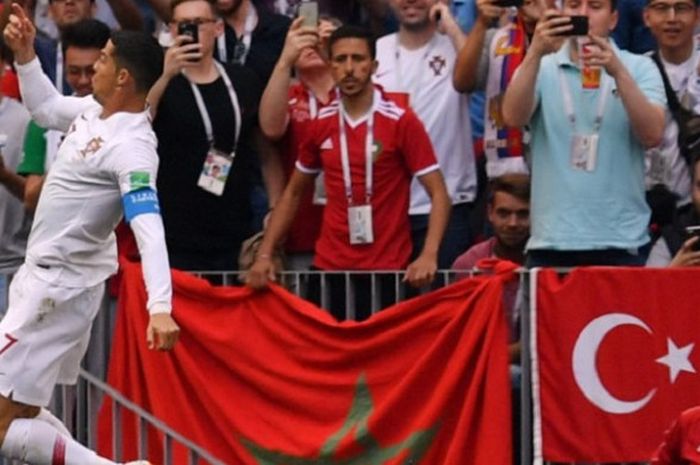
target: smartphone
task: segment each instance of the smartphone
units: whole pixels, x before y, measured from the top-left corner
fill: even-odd
[[[319,15],[318,3],[315,1],[303,1],[299,4],[298,15],[299,16],[304,18],[302,26],[307,27],[318,27]]]
[[[690,239],[692,237],[700,237],[700,226],[689,226],[685,228],[686,236],[686,240]],[[693,245],[693,251],[700,251],[700,240]]]
[[[584,36],[588,35],[589,27],[588,17],[583,15],[576,15],[572,16],[568,16],[573,27],[572,29],[557,35],[568,36]]]
[[[178,24],[178,35],[185,35],[190,37],[193,44],[199,42],[198,37],[198,26],[195,22],[183,21]]]
[[[519,7],[523,6],[524,2],[524,0],[497,0],[494,4],[500,7]]]

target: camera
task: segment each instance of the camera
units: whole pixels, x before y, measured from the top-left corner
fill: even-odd
[[[563,33],[557,34],[563,36],[586,36],[589,31],[589,24],[587,16],[580,15],[568,16],[573,28]]]
[[[698,226],[688,226],[685,228],[686,236],[686,240],[687,240],[693,237],[700,237],[700,225],[696,225]],[[695,251],[700,251],[700,240],[699,240],[693,245],[692,250]]]

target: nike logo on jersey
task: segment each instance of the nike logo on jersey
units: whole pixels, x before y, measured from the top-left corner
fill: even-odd
[[[329,150],[333,149],[333,144],[331,138],[329,137],[321,144],[320,149],[323,150]]]

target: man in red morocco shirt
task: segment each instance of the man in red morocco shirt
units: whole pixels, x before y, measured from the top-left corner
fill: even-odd
[[[449,215],[450,201],[429,139],[421,122],[409,108],[403,108],[387,98],[382,89],[371,84],[371,76],[376,68],[374,41],[366,31],[352,26],[342,26],[333,33],[329,41],[331,68],[340,98],[321,110],[309,130],[309,136],[301,145],[295,171],[272,215],[256,260],[247,277],[248,284],[254,288],[263,288],[269,280],[274,280],[276,271],[270,257],[275,246],[285,234],[295,215],[301,195],[318,173],[324,171],[327,199],[320,236],[316,246],[314,266],[321,270],[399,270],[407,266],[411,252],[410,229],[408,215],[409,187],[412,176],[416,176],[429,194],[433,205],[429,220],[429,229],[424,247],[418,258],[408,266],[404,280],[416,287],[424,286],[434,279],[437,268],[437,253]],[[358,306],[359,317],[367,316],[367,309]],[[345,312],[330,308],[336,317],[341,318]],[[357,297],[367,294],[357,291]]]

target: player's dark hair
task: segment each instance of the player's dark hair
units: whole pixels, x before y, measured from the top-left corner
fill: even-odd
[[[374,60],[376,56],[376,40],[373,34],[368,29],[353,25],[345,24],[334,30],[329,39],[328,51],[330,56],[332,56],[331,52],[333,46],[338,40],[352,38],[360,39],[366,41],[370,53],[370,57]]]
[[[127,69],[135,81],[137,91],[146,94],[160,76],[163,70],[163,51],[156,39],[147,33],[121,30],[111,32],[111,40],[114,46],[114,58],[119,67]]]
[[[108,26],[99,20],[93,19],[84,19],[73,24],[67,25],[61,32],[61,43],[64,53],[68,47],[74,47],[84,49],[94,48],[101,50],[110,38],[111,32]]]

